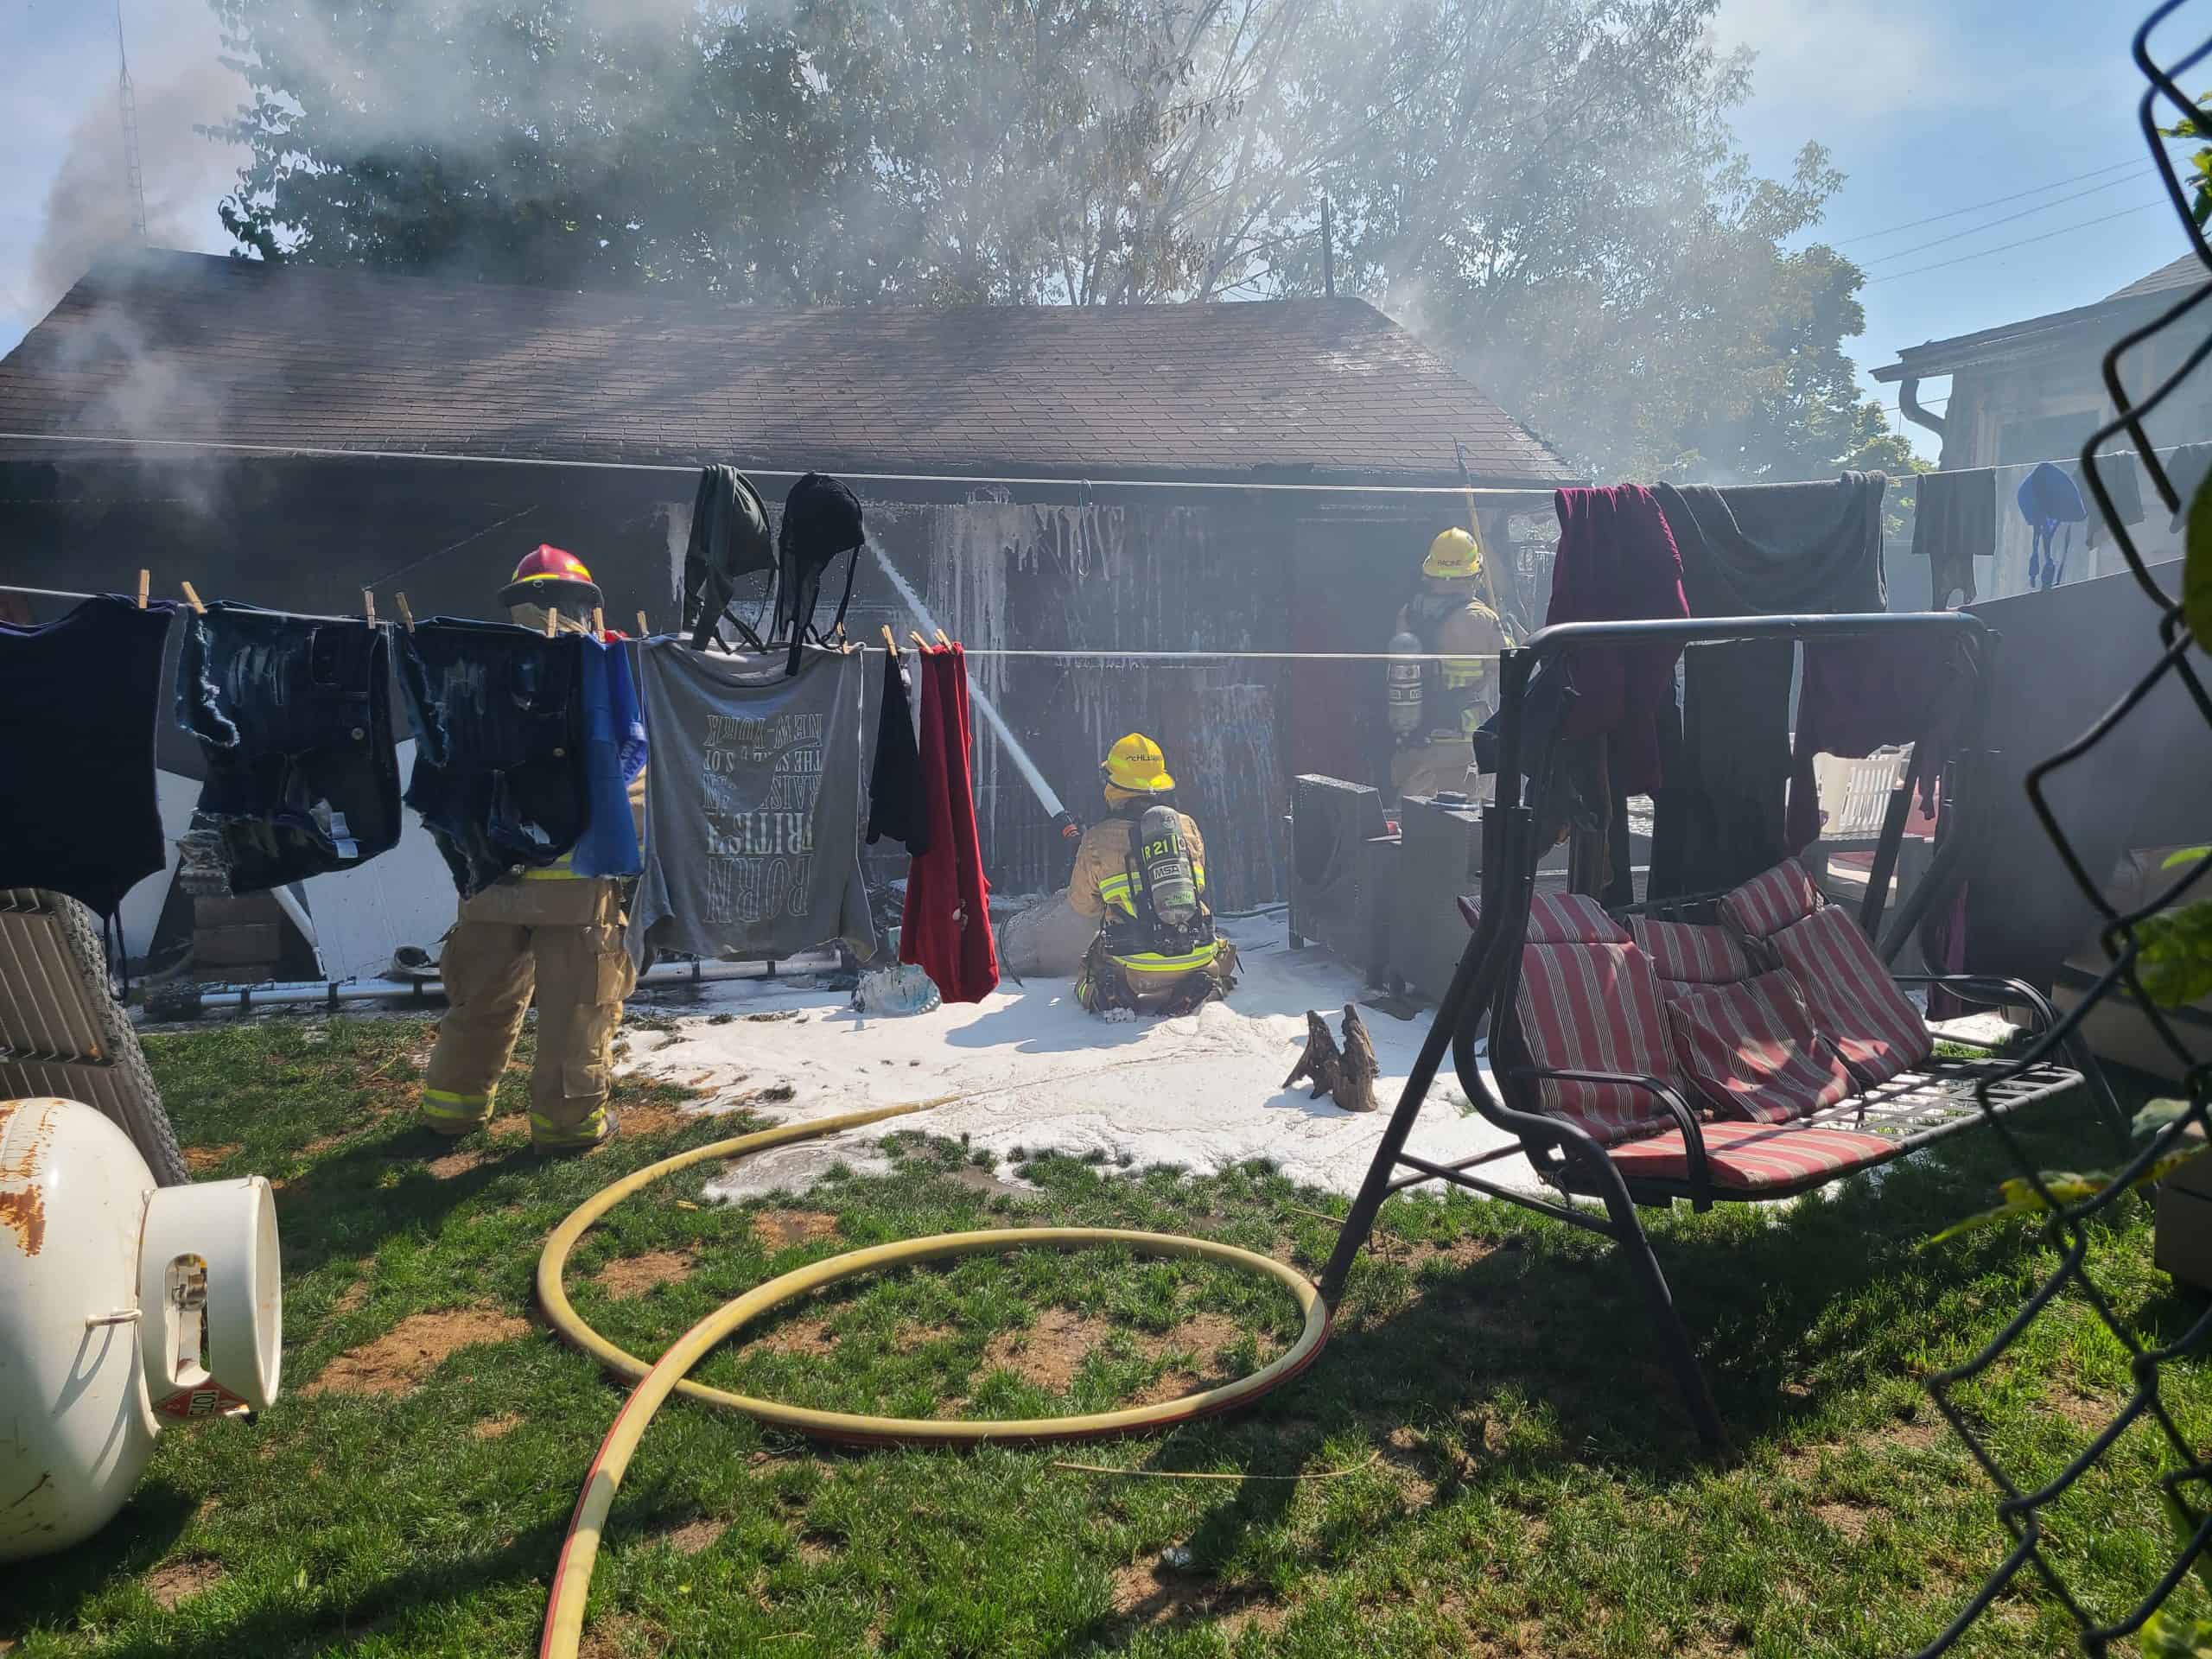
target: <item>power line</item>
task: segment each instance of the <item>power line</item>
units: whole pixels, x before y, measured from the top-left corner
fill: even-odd
[[[2163,198],[2092,219],[2062,227],[2052,232],[1900,272],[1887,273],[1868,279],[1866,286],[1936,270],[2039,243],[2153,208],[2169,206]]]
[[[2025,218],[2148,176],[2156,170],[2146,167],[2140,173],[2126,175],[2075,193],[1909,247],[1859,262],[1866,266],[1887,262],[1980,233],[1983,231]]]
[[[2008,203],[2136,164],[2142,159],[2140,156],[2009,195],[1973,204],[1830,244],[1839,248],[1948,219],[1990,207]]]

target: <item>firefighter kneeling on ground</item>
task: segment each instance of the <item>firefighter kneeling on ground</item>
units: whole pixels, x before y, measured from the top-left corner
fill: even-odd
[[[463,900],[438,963],[448,1006],[429,1062],[421,1108],[424,1126],[447,1137],[465,1135],[489,1123],[494,1094],[535,995],[539,1017],[528,1116],[532,1144],[541,1153],[586,1151],[613,1136],[617,1124],[607,1102],[612,1079],[612,1039],[637,974],[623,939],[626,919],[617,879],[575,875],[565,855],[550,866],[517,872]],[[543,544],[523,559],[499,596],[517,625],[543,632],[549,609],[557,609],[562,630],[585,631],[603,599],[583,563],[563,550]],[[633,816],[643,818],[643,772],[629,790]]]
[[[1443,791],[1474,792],[1472,738],[1492,711],[1495,658],[1508,642],[1498,614],[1476,595],[1484,568],[1481,545],[1469,531],[1454,527],[1436,536],[1421,566],[1425,586],[1400,612],[1389,650],[1395,660],[1386,665],[1389,726],[1395,747],[1390,767],[1390,785],[1397,798],[1433,797]],[[1418,661],[1422,654],[1444,660]]]
[[[1159,745],[1139,733],[1117,741],[1101,766],[1108,816],[1083,834],[1068,890],[1068,902],[1076,913],[1101,922],[1077,982],[1077,1001],[1092,1013],[1187,1014],[1234,988],[1236,961],[1234,945],[1217,938],[1205,897],[1205,850],[1197,824],[1173,805],[1174,784]]]

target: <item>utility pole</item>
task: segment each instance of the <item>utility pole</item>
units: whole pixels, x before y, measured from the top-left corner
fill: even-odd
[[[1327,297],[1335,298],[1333,276],[1332,219],[1330,197],[1325,192],[1321,206],[1321,233],[1325,294]]]
[[[118,93],[124,152],[126,201],[134,242],[143,246],[148,235],[138,128],[133,83],[128,67],[124,41],[122,0],[117,0],[116,10],[119,70]]]

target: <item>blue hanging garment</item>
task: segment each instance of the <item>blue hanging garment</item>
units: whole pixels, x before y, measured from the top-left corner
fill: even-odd
[[[2030,588],[2045,590],[2063,582],[2065,556],[2070,551],[2071,525],[2087,520],[2087,509],[2075,480],[2054,464],[2040,463],[2023,480],[2016,495],[2018,508],[2033,531],[2029,574]],[[2067,526],[2064,546],[2054,553],[2053,544],[2061,526]]]
[[[624,644],[601,644],[588,638],[584,642],[583,710],[588,812],[587,825],[575,844],[570,866],[576,875],[620,877],[638,874],[642,868],[641,852],[628,797],[628,785],[645,770],[647,756],[647,739]]]

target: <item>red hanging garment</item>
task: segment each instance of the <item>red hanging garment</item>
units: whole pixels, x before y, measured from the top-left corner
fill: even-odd
[[[964,653],[957,645],[924,652],[918,750],[930,831],[928,850],[911,860],[901,931],[900,960],[925,969],[946,1002],[978,1002],[997,986],[999,973],[974,810],[969,760],[971,746]]]

